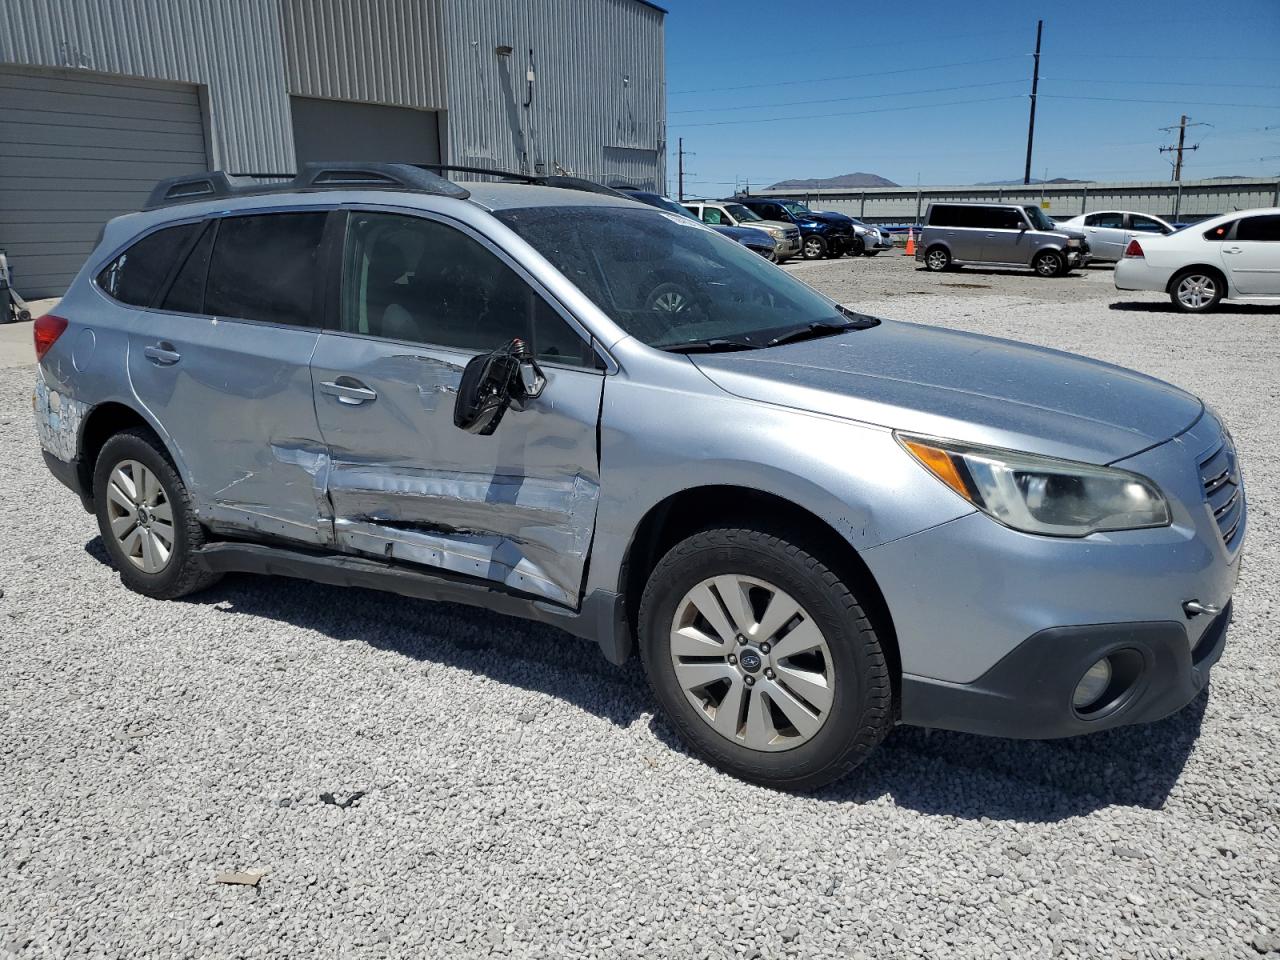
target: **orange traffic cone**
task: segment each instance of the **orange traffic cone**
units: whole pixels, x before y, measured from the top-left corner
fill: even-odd
[[[905,255],[910,256],[914,256],[915,252],[915,241],[913,228],[909,228],[908,237],[905,249]]]

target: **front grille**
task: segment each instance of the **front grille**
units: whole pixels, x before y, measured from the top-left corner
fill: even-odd
[[[1230,549],[1235,549],[1242,533],[1245,514],[1245,497],[1240,478],[1238,459],[1230,436],[1224,432],[1221,444],[1205,459],[1200,463],[1200,473],[1206,500],[1220,530],[1224,544]]]

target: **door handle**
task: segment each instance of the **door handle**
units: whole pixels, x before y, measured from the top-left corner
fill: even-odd
[[[1222,253],[1229,254],[1238,254],[1243,252],[1242,248],[1236,247],[1230,248],[1224,248]]]
[[[351,405],[358,405],[376,400],[377,396],[376,391],[354,378],[344,376],[332,381],[321,382],[321,388],[324,393],[336,397],[340,403]]]
[[[175,365],[181,358],[181,354],[175,350],[173,344],[167,341],[162,341],[146,346],[143,351],[145,356],[156,365],[161,366]]]

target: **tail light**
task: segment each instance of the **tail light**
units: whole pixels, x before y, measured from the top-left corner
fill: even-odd
[[[1138,240],[1132,239],[1123,253],[1125,258],[1144,258],[1144,252]]]
[[[68,322],[65,318],[52,314],[46,314],[34,320],[33,327],[34,346],[37,361],[41,360],[68,326]]]

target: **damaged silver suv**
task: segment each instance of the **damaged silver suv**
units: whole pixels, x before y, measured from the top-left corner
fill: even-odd
[[[637,648],[666,718],[703,758],[750,781],[810,789],[852,770],[898,722],[1013,737],[1063,737],[1163,717],[1197,696],[1224,647],[1246,523],[1245,497],[1230,434],[1196,396],[1122,368],[1026,345],[866,316],[844,308],[704,225],[567,177],[456,183],[414,166],[316,165],[276,188],[212,173],[160,183],[145,211],[112,220],[57,312],[37,321],[36,423],[48,468],[96,514],[104,544],[127,586],[164,599],[204,589],[226,571],[254,571],[483,606],[589,636],[618,664]]]

